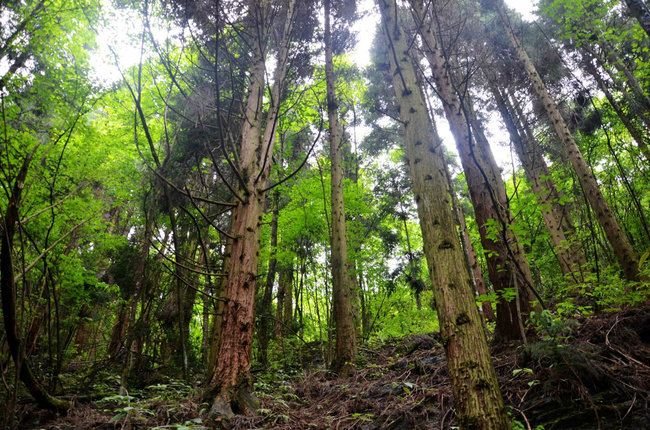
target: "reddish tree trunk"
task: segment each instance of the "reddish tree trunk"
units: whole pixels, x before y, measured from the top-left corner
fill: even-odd
[[[239,155],[239,172],[243,182],[239,186],[240,199],[233,210],[233,219],[229,234],[231,241],[226,273],[228,277],[224,284],[222,314],[219,321],[218,340],[214,366],[207,393],[212,399],[211,416],[229,418],[235,413],[250,414],[258,405],[252,393],[252,381],[250,365],[254,323],[254,307],[259,249],[260,224],[265,204],[269,174],[273,158],[275,131],[284,82],[288,66],[288,53],[296,0],[289,0],[271,91],[271,102],[265,116],[263,98],[266,84],[265,77],[266,36],[270,30],[268,21],[272,6],[267,1],[250,3],[251,13],[257,21],[258,29],[253,46],[254,51],[248,98],[246,102]]]

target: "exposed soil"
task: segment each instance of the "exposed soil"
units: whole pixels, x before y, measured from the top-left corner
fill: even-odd
[[[568,339],[536,341],[524,346],[501,345],[493,349],[494,360],[501,386],[513,419],[519,421],[525,429],[543,425],[545,429],[635,429],[650,428],[648,401],[650,389],[650,307],[598,316],[580,322]],[[323,370],[309,370],[291,380],[262,385],[258,393],[262,406],[256,416],[238,417],[227,423],[230,429],[445,429],[453,427],[455,419],[444,353],[435,335],[416,335],[373,349],[363,349],[359,369],[353,377],[340,378]],[[191,394],[196,391],[179,388],[168,390],[166,385],[160,385],[164,395],[154,390],[144,390],[125,407],[123,403],[108,401],[78,404],[66,417],[52,417],[26,406],[21,428],[64,429],[121,429],[161,427],[166,428],[211,428],[202,416],[207,407]]]

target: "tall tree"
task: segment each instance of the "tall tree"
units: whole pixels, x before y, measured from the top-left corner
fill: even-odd
[[[559,202],[560,196],[556,187],[550,178],[549,170],[540,148],[527,124],[522,112],[517,111],[504,93],[490,80],[490,87],[500,113],[505,124],[518,157],[522,164],[523,169],[540,206],[543,218],[551,239],[563,273],[574,276],[576,281],[583,280],[579,273],[587,262],[584,253],[575,240],[575,230],[570,220],[568,212]]]
[[[344,174],[342,142],[342,129],[339,122],[333,59],[333,44],[331,18],[331,0],[324,0],[324,27],[325,67],[327,91],[327,105],[329,125],[329,134],[331,169],[331,257],[332,287],[335,330],[335,354],[332,365],[333,370],[344,373],[350,373],[353,368],[357,350],[356,333],[352,304],[354,291],[348,258],[348,244],[343,190]]]
[[[237,191],[237,203],[233,210],[232,224],[230,228],[231,249],[226,270],[227,275],[222,296],[224,303],[221,318],[215,323],[220,325],[218,344],[212,376],[208,386],[207,394],[212,397],[211,415],[231,417],[234,411],[249,413],[257,407],[257,402],[252,393],[252,377],[250,372],[254,319],[254,307],[260,234],[260,219],[264,210],[275,137],[275,127],[280,107],[288,66],[289,51],[296,1],[289,0],[282,6],[284,20],[278,45],[277,61],[270,93],[270,104],[266,110],[263,101],[266,84],[266,57],[269,51],[268,40],[272,31],[273,18],[277,17],[271,1],[251,1],[247,4],[256,29],[250,43],[253,51],[249,85],[240,140],[238,173],[241,179]]]
[[[463,92],[462,99],[456,90],[450,64],[444,53],[439,38],[436,19],[420,0],[410,0],[411,8],[418,31],[423,41],[423,50],[431,68],[433,79],[458,149],[465,174],[487,260],[490,279],[495,290],[500,296],[497,306],[496,335],[502,340],[525,339],[524,328],[525,316],[530,309],[529,298],[533,284],[529,266],[521,246],[511,228],[512,218],[509,210],[504,184],[481,125],[475,116],[468,92]],[[514,301],[505,292],[509,290],[515,293]],[[496,233],[490,229],[496,229]]]
[[[382,28],[388,47],[389,70],[396,99],[400,108],[400,119],[404,127],[404,146],[407,159],[424,242],[424,248],[434,292],[449,371],[460,424],[462,428],[503,429],[510,428],[489,351],[486,337],[475,301],[468,272],[464,262],[463,253],[455,223],[441,140],[435,133],[421,90],[417,86],[416,74],[409,52],[407,39],[398,21],[398,8],[395,0],[377,0],[382,16]]]
[[[510,45],[532,84],[532,90],[543,106],[572,166],[583,189],[586,198],[592,208],[612,247],[626,278],[630,280],[635,280],[639,278],[638,256],[603,195],[595,177],[585,160],[573,136],[556,103],[551,96],[546,86],[532,61],[514,31],[502,0],[490,0],[483,3],[497,15],[507,36]]]

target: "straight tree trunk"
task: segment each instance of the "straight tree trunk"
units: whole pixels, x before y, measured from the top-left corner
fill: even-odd
[[[451,189],[450,191],[452,197],[455,214],[460,231],[461,241],[465,255],[467,267],[477,295],[487,295],[487,289],[483,273],[479,264],[475,248],[473,246],[465,220],[464,214],[458,200]],[[491,302],[485,300],[481,305],[484,318],[488,321],[495,321],[496,319]],[[449,178],[450,182],[450,189],[451,187],[451,178]]]
[[[272,7],[268,1],[250,1],[249,6],[257,22],[258,30],[253,45],[254,53],[250,76],[249,92],[245,108],[239,155],[239,172],[243,181],[239,186],[240,200],[233,209],[233,220],[229,233],[231,240],[231,254],[228,259],[227,276],[222,297],[224,301],[222,314],[218,323],[220,327],[214,370],[206,394],[212,398],[211,416],[229,419],[235,412],[245,414],[253,412],[259,405],[252,392],[252,376],[250,371],[254,321],[254,306],[260,238],[260,223],[264,208],[269,175],[273,157],[273,150],[282,90],[287,71],[290,40],[294,18],[295,0],[288,1],[270,97],[271,102],[265,117],[263,110],[263,97],[266,84],[265,75],[266,38],[272,24],[268,22]]]
[[[576,173],[578,179],[584,191],[586,198],[593,210],[618,260],[626,280],[639,280],[638,264],[639,259],[628,238],[621,227],[613,212],[604,198],[596,179],[585,160],[558,108],[551,96],[536,68],[512,28],[504,5],[502,0],[490,0],[487,4],[498,16],[509,40],[510,44],[531,82],[533,90],[543,106],[557,134]]]
[[[263,368],[268,367],[268,347],[273,326],[272,321],[273,317],[272,312],[272,307],[273,287],[275,283],[277,268],[278,223],[279,207],[279,195],[275,191],[271,200],[272,209],[271,230],[271,254],[269,260],[267,275],[261,305],[260,307],[261,311],[258,337],[259,347],[259,361]]]
[[[275,321],[275,332],[277,337],[289,335],[293,326],[293,262],[285,266],[281,266],[279,273],[277,307]]]
[[[650,36],[650,10],[646,4],[643,0],[623,0],[630,12],[638,21],[641,26],[648,36]]]
[[[583,63],[587,72],[594,78],[599,88],[604,94],[620,120],[636,143],[646,159],[650,164],[650,148],[647,143],[650,139],[635,122],[631,116],[625,111],[618,100],[614,96],[598,70],[592,61],[592,58],[586,54],[588,56]]]
[[[539,147],[539,146],[534,133],[527,121],[525,120],[526,116],[521,106],[520,102],[514,94],[510,93],[505,95],[506,96],[505,100],[508,104],[508,108],[512,107],[513,111],[516,115],[515,118],[518,118],[517,124],[520,128],[521,132],[520,134],[530,142],[532,142],[531,147]],[[571,215],[567,206],[565,205],[558,205],[558,209],[560,214],[562,229],[572,235],[576,235],[577,233],[574,225],[571,219]],[[546,165],[542,156],[540,160],[534,159],[540,165]],[[555,188],[554,184],[549,180],[547,186],[550,190]],[[548,175],[548,167],[543,171],[543,175]],[[556,190],[558,201],[560,198],[560,193]],[[541,154],[541,151],[536,151],[535,154]]]
[[[342,132],[338,118],[338,109],[335,91],[335,83],[332,45],[330,0],[324,0],[324,13],[325,19],[324,26],[325,63],[329,128],[330,157],[331,161],[331,211],[332,215],[331,230],[331,259],[332,285],[335,331],[335,354],[332,364],[332,369],[337,372],[348,374],[353,371],[357,351],[356,328],[353,310],[353,284],[350,274],[350,263],[348,259],[348,249],[344,199],[343,192],[343,182],[344,176],[342,147]]]
[[[461,428],[490,429],[509,429],[510,425],[498,385],[481,319],[474,298],[468,273],[464,263],[463,253],[455,223],[451,198],[448,185],[442,142],[435,132],[427,111],[427,107],[417,86],[416,74],[410,57],[406,38],[398,23],[397,15],[398,9],[396,0],[377,0],[381,13],[384,34],[388,43],[390,74],[396,98],[400,107],[400,117],[404,127],[404,144],[423,237],[424,247],[437,306],[438,315],[459,422]]]
[[[495,290],[499,296],[497,304],[496,337],[501,340],[525,340],[523,323],[530,309],[530,291],[533,285],[531,272],[521,246],[511,228],[511,215],[509,211],[506,192],[499,170],[481,126],[473,113],[468,93],[462,101],[456,93],[449,65],[444,56],[431,23],[427,18],[427,12],[421,0],[410,0],[412,11],[424,45],[424,53],[430,65],[437,92],[440,98],[460,155],[474,209],[487,262],[490,279]],[[514,292],[514,299],[509,299],[506,295],[508,291]]]
[[[523,130],[525,119],[521,118],[516,122],[514,109],[505,96],[494,83],[490,82],[491,90],[499,111],[508,131],[516,153],[522,164],[524,171],[539,205],[545,225],[548,231],[562,271],[566,275],[573,275],[576,281],[582,280],[580,273],[581,268],[586,262],[586,257],[575,241],[575,231],[571,225],[570,230],[565,231],[564,226],[570,223],[565,212],[558,202],[560,195],[550,177],[549,171],[538,144],[533,140],[531,135]]]

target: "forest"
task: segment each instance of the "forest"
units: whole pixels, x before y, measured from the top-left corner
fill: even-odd
[[[1,0],[0,9],[0,429],[516,429],[650,429],[650,1],[641,0]]]

